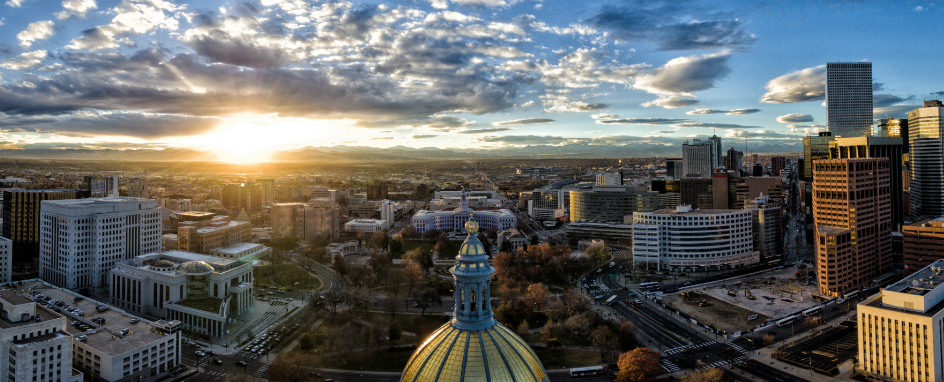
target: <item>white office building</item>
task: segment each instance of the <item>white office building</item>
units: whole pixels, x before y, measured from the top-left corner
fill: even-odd
[[[4,355],[0,360],[0,380],[12,382],[20,381],[73,382],[80,382],[84,379],[82,373],[74,369],[72,363],[72,338],[66,331],[67,319],[45,307],[41,306],[26,296],[11,289],[0,290],[0,349]]]
[[[698,270],[715,270],[751,264],[759,262],[759,252],[753,248],[752,214],[750,210],[693,210],[689,205],[652,212],[634,212],[633,217],[633,258],[635,262],[655,263],[658,270],[664,267],[693,271]]]
[[[395,205],[392,201],[388,200],[384,200],[380,202],[380,206],[381,220],[383,220],[387,223],[385,229],[393,225],[395,221]]]
[[[921,217],[936,217],[944,215],[944,108],[940,101],[924,101],[924,107],[913,110],[908,113],[908,141],[911,166],[910,181],[911,214],[914,219]]]
[[[436,191],[433,198],[429,203],[429,210],[436,211],[452,208],[458,208],[462,200],[462,194],[465,193],[465,201],[467,206],[471,208],[497,208],[501,207],[501,200],[497,191],[491,190],[480,190],[466,191]]]
[[[182,322],[182,329],[221,339],[230,328],[229,320],[249,310],[253,306],[252,262],[180,251],[168,251],[138,257],[118,263],[110,275],[110,296],[112,305],[136,313]]]
[[[160,252],[162,247],[162,219],[161,210],[153,199],[121,197],[92,199],[52,200],[42,202],[40,213],[40,278],[55,285],[74,290],[86,288],[105,288],[108,284],[108,274],[117,262],[146,254]]]
[[[494,228],[500,232],[515,227],[517,217],[507,209],[472,210],[468,205],[464,190],[460,195],[460,202],[458,208],[451,210],[432,211],[426,210],[421,210],[415,213],[411,219],[411,224],[416,232],[423,233],[433,230],[437,230],[442,232],[461,231],[466,221],[470,220],[473,216],[483,230]]]
[[[690,145],[687,141],[682,145],[682,174],[680,178],[694,178],[711,177],[714,168],[721,166],[721,137],[713,136],[707,140],[693,139]]]
[[[378,219],[353,219],[344,224],[344,230],[347,232],[362,232],[367,233],[380,232],[386,229],[388,223],[384,220]]]
[[[869,135],[873,122],[873,95],[872,62],[839,62],[826,64],[826,89],[827,127],[833,136],[848,137],[857,137]]]

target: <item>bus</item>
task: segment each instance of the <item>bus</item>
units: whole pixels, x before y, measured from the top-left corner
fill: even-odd
[[[813,316],[820,313],[821,311],[821,307],[815,307],[806,310],[802,312],[803,315],[807,317]]]
[[[855,290],[855,291],[845,294],[844,298],[848,300],[849,299],[851,299],[856,296],[859,292],[859,290]]]
[[[605,371],[603,366],[592,366],[588,367],[571,368],[570,373],[572,377],[576,377],[589,376],[601,374]]]
[[[643,283],[642,283],[638,286],[642,289],[648,289],[653,288],[658,286],[660,284],[657,282],[645,282]]]
[[[797,316],[793,316],[782,319],[776,322],[777,327],[782,327],[793,323],[797,320]]]
[[[612,295],[612,296],[608,298],[605,302],[606,305],[612,305],[617,299],[618,298],[617,295]]]
[[[781,263],[781,261],[780,259],[776,259],[768,262],[769,265],[777,265]]]

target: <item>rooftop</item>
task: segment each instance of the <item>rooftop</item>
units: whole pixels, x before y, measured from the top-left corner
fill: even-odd
[[[221,269],[225,269],[235,263],[240,261],[236,259],[224,258],[213,256],[175,250],[167,251],[156,254],[162,259],[166,259],[177,263],[181,263],[191,261],[202,261],[208,263],[219,271]]]
[[[177,302],[178,305],[203,311],[215,314],[219,314],[223,300],[218,298],[206,297],[207,298],[196,299],[188,298]]]
[[[256,243],[239,243],[234,245],[226,247],[214,249],[213,251],[224,253],[233,254],[238,254],[242,252],[247,250],[256,249],[260,247],[265,247],[264,245]]]
[[[53,320],[58,318],[62,318],[62,316],[56,313],[51,311],[43,306],[37,305],[36,310],[36,316],[40,317],[44,321]],[[34,324],[38,322],[34,320],[29,320],[17,322],[13,322],[4,319],[0,319],[0,329],[7,329]]]
[[[883,289],[888,291],[918,295],[922,295],[926,294],[932,290],[937,288],[944,284],[944,272],[941,271],[944,266],[944,260],[937,260],[937,261],[907,277]]]
[[[0,298],[8,302],[13,305],[18,305],[32,303],[33,301],[19,294],[12,290],[6,289],[8,290],[0,290]]]
[[[833,236],[851,232],[849,229],[835,227],[825,226],[817,226],[816,228],[819,233],[829,236]]]
[[[731,209],[691,209],[690,206],[680,206],[676,208],[666,208],[651,212],[642,212],[649,214],[672,215],[683,215],[687,216],[710,215],[728,213],[745,212],[745,210]],[[689,207],[688,209],[680,208],[681,207]]]
[[[234,221],[229,221],[226,225],[218,226],[202,227],[196,230],[199,233],[209,233],[234,227],[242,225],[249,225],[249,222],[232,220]]]

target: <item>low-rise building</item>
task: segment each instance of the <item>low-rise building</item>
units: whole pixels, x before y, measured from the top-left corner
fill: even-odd
[[[180,222],[178,229],[178,250],[206,254],[213,249],[230,246],[238,243],[251,241],[252,235],[252,225],[247,221],[231,220],[227,217],[219,216],[210,220],[195,222]]]
[[[898,381],[935,382],[944,378],[944,332],[941,328],[944,324],[944,276],[942,272],[944,260],[937,260],[930,265],[880,291],[857,305],[858,325],[858,371],[880,381]]]
[[[387,228],[388,224],[387,220],[375,219],[354,219],[345,223],[344,227],[345,232],[362,232],[366,233],[381,232]]]
[[[170,320],[177,320],[183,322],[183,329],[216,338],[222,338],[229,328],[229,320],[247,311],[253,304],[252,266],[250,262],[239,260],[179,251],[170,251],[136,257],[121,262],[111,271],[110,293],[112,305],[137,313]]]
[[[72,338],[66,331],[67,319],[61,315],[44,306],[40,306],[30,298],[25,290],[2,289],[0,293],[0,350],[4,355],[0,360],[0,377],[4,381],[58,381],[79,382],[83,381],[83,374],[73,369]]]
[[[505,248],[505,243],[508,242],[508,248],[513,252],[528,245],[530,241],[528,237],[515,228],[511,228],[507,230],[499,232],[497,238],[499,251]]]
[[[240,243],[232,246],[214,249],[210,251],[209,255],[232,259],[237,259],[243,261],[250,261],[262,258],[272,253],[272,249],[264,245],[256,243]]]
[[[356,240],[352,240],[342,243],[335,243],[329,244],[326,248],[327,253],[333,259],[334,256],[339,254],[343,256],[352,255],[358,253],[359,249],[359,242]]]
[[[467,202],[460,201],[459,207],[454,209],[444,209],[439,211],[423,210],[417,211],[410,220],[415,232],[423,233],[434,230],[443,232],[460,231],[466,222],[474,216],[475,219],[483,230],[493,228],[500,232],[515,227],[518,218],[507,209],[475,210],[469,207]],[[460,199],[465,199],[463,190],[460,194]]]

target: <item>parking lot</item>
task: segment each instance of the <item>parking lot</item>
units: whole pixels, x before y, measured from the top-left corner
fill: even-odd
[[[853,357],[857,354],[857,324],[853,321],[846,321],[835,327],[828,328],[813,336],[790,345],[782,350],[783,354],[778,359],[784,362],[803,368],[811,368],[818,373],[830,376],[839,375],[838,365]]]

